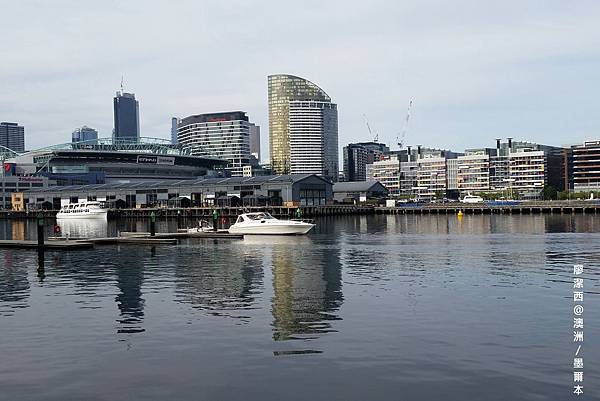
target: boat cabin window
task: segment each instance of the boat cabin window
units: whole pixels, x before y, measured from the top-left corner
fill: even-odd
[[[236,223],[240,223],[245,221],[243,217],[244,216],[239,216],[236,222]]]

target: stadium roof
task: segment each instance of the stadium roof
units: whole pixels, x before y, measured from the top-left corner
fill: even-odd
[[[155,188],[169,188],[187,186],[220,185],[248,185],[270,183],[295,183],[310,177],[316,177],[325,182],[329,182],[328,180],[313,174],[294,174],[290,175],[279,175],[248,177],[210,177],[186,180],[167,180],[137,181],[129,183],[114,183],[81,185],[59,186],[52,186],[45,188],[33,188],[25,192],[43,193],[44,192],[81,192],[102,191]]]

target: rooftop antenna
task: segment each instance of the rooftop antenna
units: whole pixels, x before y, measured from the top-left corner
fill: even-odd
[[[120,86],[121,89],[121,93],[125,92],[124,91],[124,78],[122,74]]]

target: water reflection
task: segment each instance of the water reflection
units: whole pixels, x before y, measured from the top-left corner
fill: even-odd
[[[144,277],[144,262],[139,258],[123,256],[123,263],[118,266],[116,272],[117,285],[119,292],[115,298],[120,314],[118,321],[119,325],[117,333],[138,333],[146,331],[142,326],[144,315],[144,307],[145,301],[142,295],[142,288]]]
[[[0,315],[11,315],[15,313],[17,309],[29,307],[27,301],[30,294],[30,284],[28,279],[27,264],[19,263],[15,263],[14,258],[23,258],[18,252],[16,256],[12,250],[6,250],[2,256],[3,265],[0,269]]]
[[[87,219],[84,218],[80,219],[59,219],[55,222],[60,228],[60,232],[62,236],[67,236],[71,238],[89,238],[106,237],[108,230],[108,221],[105,219]]]
[[[336,313],[343,300],[341,288],[341,270],[339,248],[323,246],[312,242],[311,237],[271,237],[253,236],[245,238],[244,243],[262,246],[271,257],[273,292],[272,304],[273,324],[273,339],[277,341],[293,339],[313,338],[320,334],[334,331],[330,321],[340,319]]]
[[[244,248],[216,242],[211,246],[211,242],[202,242],[199,247],[195,241],[189,241],[190,247],[185,250],[192,251],[185,255],[179,255],[175,272],[176,280],[176,299],[180,302],[187,303],[198,309],[204,310],[215,316],[225,316],[239,318],[248,318],[242,311],[254,308],[258,288],[262,285],[263,269],[261,256]]]

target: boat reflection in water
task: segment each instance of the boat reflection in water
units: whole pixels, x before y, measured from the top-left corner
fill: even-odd
[[[57,224],[60,228],[60,235],[64,237],[77,238],[89,238],[106,237],[108,230],[108,223],[106,219],[70,218],[72,219],[58,219]]]

